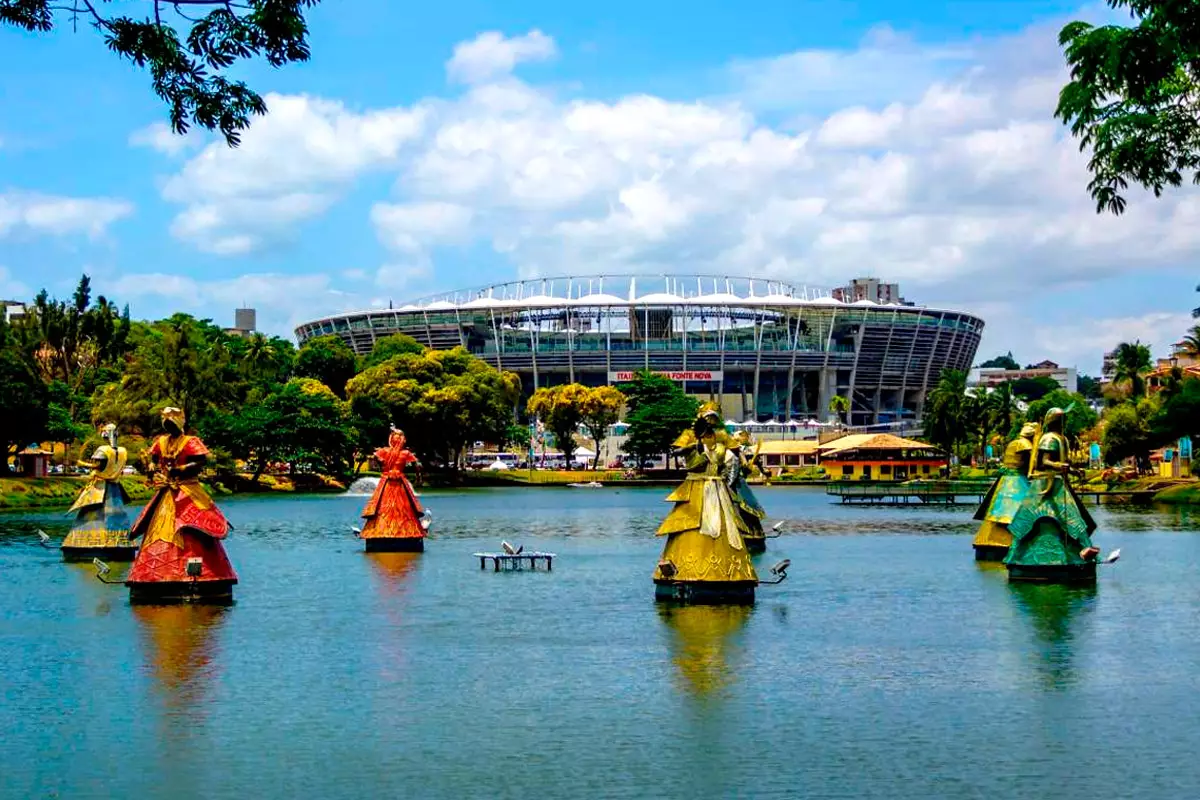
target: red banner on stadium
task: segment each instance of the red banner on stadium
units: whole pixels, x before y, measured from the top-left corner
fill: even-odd
[[[652,374],[665,377],[673,381],[723,381],[723,371],[718,370],[714,371],[699,370],[695,371],[665,371],[651,370]],[[610,371],[607,376],[610,383],[627,382],[633,380],[636,373],[632,371]]]

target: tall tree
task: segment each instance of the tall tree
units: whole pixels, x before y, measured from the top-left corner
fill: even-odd
[[[353,352],[343,339],[335,335],[326,335],[307,340],[300,349],[296,358],[295,373],[298,377],[307,377],[315,379],[329,387],[340,397],[346,397],[346,383],[356,375],[357,363]]]
[[[48,419],[46,388],[28,354],[12,334],[3,314],[0,312],[0,460],[0,473],[8,473],[8,459],[23,446],[39,439],[44,435]]]
[[[1151,352],[1149,347],[1138,341],[1131,343],[1127,342],[1119,343],[1114,354],[1114,363],[1113,382],[1117,385],[1128,385],[1129,396],[1135,400],[1145,395],[1145,386],[1144,375],[1152,368]]]
[[[629,428],[622,449],[636,457],[640,466],[643,459],[667,453],[677,437],[694,420],[699,408],[698,401],[685,393],[679,385],[664,377],[645,371],[639,371],[632,382],[622,385],[620,389],[627,399]]]
[[[968,439],[970,423],[968,417],[967,376],[964,371],[947,369],[942,372],[938,382],[926,397],[923,419],[924,435],[930,442],[948,452],[954,452],[956,446]]]
[[[0,22],[31,32],[49,32],[66,23],[73,29],[81,22],[101,33],[109,50],[150,73],[154,92],[168,105],[171,128],[178,134],[185,134],[192,124],[221,133],[230,147],[237,145],[252,116],[266,113],[266,102],[243,82],[230,79],[244,61],[263,57],[273,68],[310,59],[305,12],[319,0],[141,0],[142,14],[131,16],[108,13],[108,0],[0,0]],[[186,38],[181,38],[181,29],[187,29]]]
[[[979,364],[979,368],[995,368],[1011,370],[1018,370],[1020,366],[1013,356],[1010,350],[1006,354],[994,357]]]
[[[375,366],[395,356],[405,354],[420,354],[426,349],[413,337],[400,333],[396,333],[377,340],[373,346],[371,352],[364,356],[361,363],[363,369]]]
[[[563,454],[565,462],[570,464],[576,447],[574,437],[584,417],[590,393],[587,387],[575,383],[551,387],[543,387],[534,392],[527,403],[527,412],[531,415],[540,418],[548,430],[553,434],[557,447]]]
[[[846,424],[846,415],[850,412],[851,404],[849,398],[842,395],[835,394],[830,398],[829,407],[830,412],[837,415],[838,419],[842,424]]]
[[[619,420],[619,416],[625,404],[626,398],[617,388],[609,386],[600,386],[590,390],[584,406],[582,425],[595,445],[595,455],[593,461],[593,468],[598,470],[602,443],[608,436],[609,428]]]
[[[1061,91],[1056,113],[1080,141],[1080,149],[1091,149],[1089,190],[1099,212],[1123,213],[1127,203],[1123,194],[1131,183],[1150,189],[1159,197],[1167,187],[1179,187],[1185,178],[1200,184],[1200,4],[1195,0],[1106,0],[1112,9],[1127,9],[1137,24],[1096,26],[1077,20],[1066,25],[1058,35],[1070,70],[1070,80]]]

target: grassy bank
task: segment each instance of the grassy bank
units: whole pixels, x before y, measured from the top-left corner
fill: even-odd
[[[44,478],[0,478],[0,510],[61,509],[66,512],[89,479],[81,476],[56,476]],[[218,479],[205,485],[213,495],[250,494],[335,493],[345,491],[346,485],[332,478],[320,475],[276,476],[262,476],[257,483],[252,482],[250,474]],[[145,502],[154,493],[146,477],[135,475],[122,478],[121,482],[133,503]]]
[[[1159,491],[1154,497],[1154,501],[1170,504],[1200,504],[1200,482],[1195,482],[1188,484],[1177,485]]]

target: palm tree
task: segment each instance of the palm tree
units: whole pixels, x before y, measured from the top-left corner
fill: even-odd
[[[840,421],[845,425],[846,419],[845,415],[850,411],[850,402],[847,397],[840,395],[834,395],[829,402],[829,412],[837,414]]]
[[[260,378],[264,373],[274,373],[274,359],[276,355],[276,351],[270,340],[262,332],[255,332],[249,340],[243,357],[252,378]]]
[[[1190,358],[1200,358],[1200,325],[1195,325],[1190,328],[1188,333],[1182,339],[1180,343],[1182,346],[1179,351],[1179,354]]]
[[[1130,397],[1136,399],[1145,396],[1145,387],[1144,374],[1151,370],[1151,353],[1148,346],[1141,344],[1140,340],[1133,343],[1124,342],[1119,344],[1115,350],[1113,382],[1118,385],[1128,383]]]
[[[942,372],[939,380],[926,399],[923,417],[924,434],[929,441],[949,453],[953,452],[955,447],[969,438],[972,421],[973,402],[967,395],[967,375],[966,371],[946,369]]]

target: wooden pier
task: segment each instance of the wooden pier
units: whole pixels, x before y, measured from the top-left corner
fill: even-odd
[[[938,481],[926,483],[877,483],[837,482],[827,485],[827,494],[839,498],[842,504],[904,505],[912,504],[931,505],[979,505],[992,483]]]
[[[536,569],[538,559],[545,560],[546,571],[552,571],[552,562],[556,554],[539,552],[523,552],[519,553],[474,553],[473,555],[479,558],[481,570],[486,569],[487,560],[492,559],[494,571],[498,572],[502,569],[523,569],[524,561],[528,560],[530,569]]]

